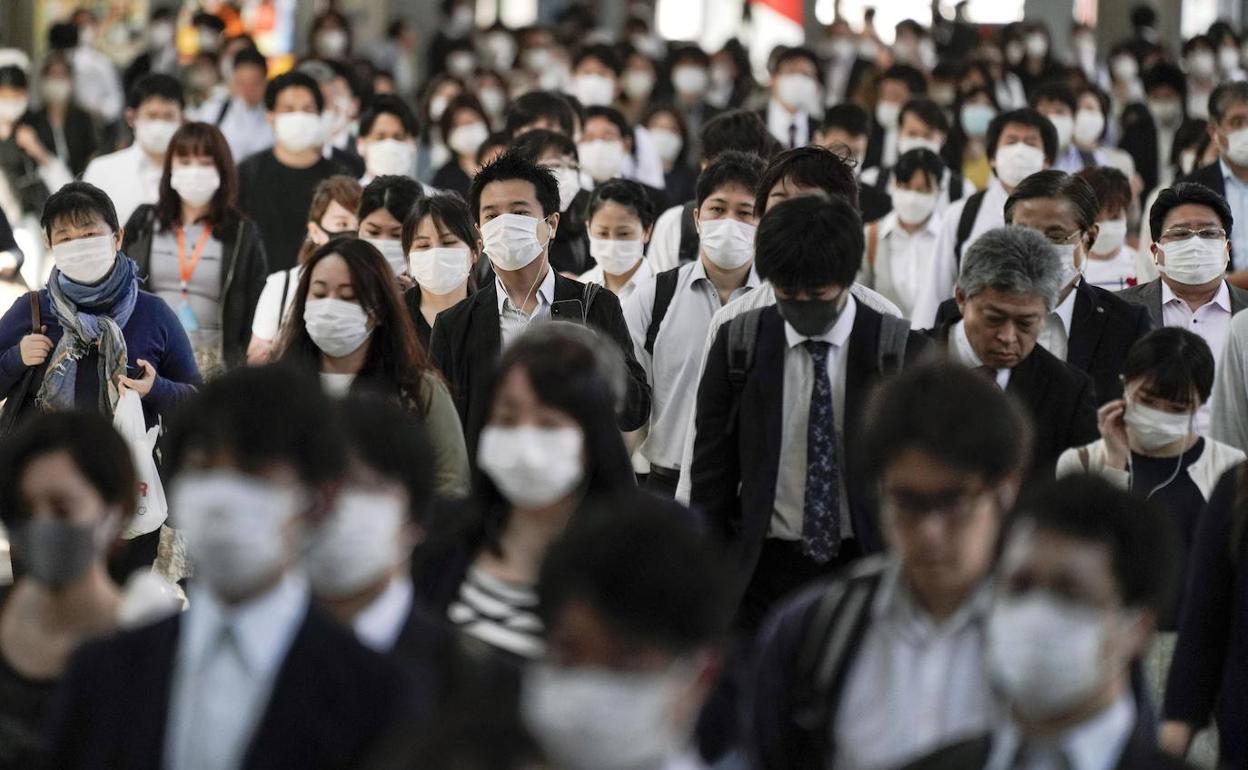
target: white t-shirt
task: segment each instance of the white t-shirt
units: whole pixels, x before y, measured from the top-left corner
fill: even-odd
[[[1105,260],[1090,258],[1084,262],[1084,278],[1092,285],[1111,291],[1119,291],[1135,284],[1136,276],[1136,252],[1124,244],[1112,258]]]
[[[258,299],[253,319],[252,334],[258,338],[271,342],[277,338],[281,323],[289,311],[294,299],[301,275],[301,267],[297,266],[285,271],[280,271],[269,275]],[[284,304],[281,303],[284,289],[286,294]]]

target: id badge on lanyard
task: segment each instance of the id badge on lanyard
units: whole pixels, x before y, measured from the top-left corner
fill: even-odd
[[[175,229],[177,245],[181,295],[177,310],[177,315],[185,330],[189,333],[199,330],[198,321],[190,304],[188,286],[198,265],[204,249],[210,236],[210,229],[206,224],[188,261],[186,253],[186,245],[184,231],[180,225]]]

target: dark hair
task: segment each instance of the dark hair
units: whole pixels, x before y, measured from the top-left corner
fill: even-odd
[[[312,94],[319,115],[325,109],[324,97],[317,81],[303,71],[292,70],[284,73],[270,80],[266,87],[264,99],[267,110],[271,112],[275,110],[277,98],[282,91],[288,88],[304,88]]]
[[[622,140],[634,145],[634,132],[629,122],[619,110],[608,106],[595,106],[585,109],[585,115],[584,124],[588,124],[589,120],[595,118],[603,118],[609,121],[620,131]]]
[[[892,177],[899,182],[910,182],[918,171],[922,171],[935,189],[939,189],[944,171],[944,165],[940,157],[929,149],[920,147],[908,151],[900,155],[893,169]]]
[[[168,466],[174,474],[178,473],[189,455],[198,452],[214,455],[228,454],[241,470],[259,472],[275,463],[290,463],[305,484],[319,484],[339,478],[345,461],[339,426],[332,416],[331,405],[316,379],[287,366],[268,365],[259,367],[240,367],[207,382],[196,396],[180,405],[173,418],[165,447]]]
[[[448,137],[453,129],[455,113],[464,110],[476,112],[480,120],[488,129],[490,120],[477,97],[466,91],[453,98],[447,105],[439,119],[439,129],[442,137]]]
[[[205,11],[197,11],[192,18],[192,26],[208,28],[219,34],[224,33],[226,26],[224,20],[214,14],[209,13]]]
[[[420,183],[410,177],[395,175],[384,175],[375,178],[363,189],[356,217],[361,221],[379,209],[385,208],[399,223],[405,221],[413,206],[423,195],[423,189]]]
[[[1121,171],[1109,166],[1094,166],[1085,168],[1076,174],[1090,185],[1095,195],[1100,210],[1124,212],[1130,206],[1132,198],[1129,181]]]
[[[172,163],[179,157],[205,155],[211,157],[220,178],[220,185],[211,200],[209,212],[204,221],[221,237],[234,228],[242,216],[237,208],[238,192],[238,175],[231,151],[225,138],[215,126],[200,121],[183,124],[173,135],[166,153],[156,209],[157,219],[162,229],[171,230],[181,222],[181,197],[171,186]]]
[[[1243,81],[1224,81],[1215,88],[1209,97],[1208,106],[1210,116],[1213,122],[1217,123],[1221,121],[1226,112],[1235,103],[1248,103],[1248,84]]]
[[[1132,7],[1130,14],[1130,20],[1131,24],[1134,28],[1149,27],[1154,27],[1157,22],[1157,15],[1155,10],[1147,3],[1139,3]]]
[[[820,131],[825,132],[835,129],[839,129],[852,136],[866,136],[869,131],[870,118],[866,110],[859,105],[852,103],[844,103],[828,108],[820,125]]]
[[[505,125],[504,132],[510,136],[514,137],[518,129],[542,119],[558,125],[567,136],[571,137],[575,132],[577,116],[576,111],[565,97],[555,91],[532,91],[516,98],[508,106],[505,115]]]
[[[584,61],[588,59],[595,59],[611,70],[618,76],[622,70],[622,65],[619,57],[611,46],[603,43],[597,43],[584,46],[577,50],[573,55],[571,68],[573,71]]]
[[[1169,610],[1179,582],[1179,536],[1172,517],[1157,503],[1117,487],[1099,476],[1088,474],[1075,474],[1034,487],[1018,508],[1007,533],[1018,525],[1031,523],[1039,530],[1106,547],[1110,555],[1110,568],[1115,580],[1122,605],[1127,608],[1144,607],[1160,614]]]
[[[710,67],[710,56],[698,44],[675,44],[668,56],[669,69],[674,69],[677,65],[686,64],[704,67]]]
[[[514,152],[508,151],[501,155],[493,162],[481,168],[470,186],[469,201],[474,221],[480,222],[480,200],[483,189],[490,183],[517,180],[528,182],[534,187],[535,195],[545,217],[560,211],[558,184],[552,172],[548,169],[537,165]]]
[[[723,566],[694,527],[681,518],[678,505],[638,492],[593,503],[568,525],[566,532],[548,549],[538,583],[539,607],[545,626],[553,629],[566,606],[575,602],[587,604],[597,618],[621,640],[657,646],[680,656],[716,642],[727,629],[730,612],[726,599],[729,582]]]
[[[899,127],[907,114],[912,114],[927,126],[947,135],[950,129],[950,124],[944,109],[932,99],[925,97],[919,97],[907,101],[902,107],[899,113],[898,122]]]
[[[1186,204],[1200,205],[1212,209],[1219,219],[1229,241],[1232,232],[1233,218],[1231,210],[1224,197],[1200,183],[1180,182],[1159,192],[1149,212],[1149,222],[1150,234],[1153,241],[1159,240],[1165,218],[1173,209]]]
[[[1169,87],[1175,90],[1179,96],[1184,113],[1186,116],[1186,107],[1187,85],[1185,74],[1175,65],[1165,62],[1158,62],[1143,73],[1142,82],[1146,93],[1158,88]]]
[[[139,78],[134,84],[127,95],[127,107],[136,110],[144,103],[150,99],[155,98],[176,102],[180,110],[185,107],[184,91],[181,82],[176,78],[170,75],[161,73],[149,73]]]
[[[809,48],[802,46],[793,46],[791,47],[782,47],[774,56],[771,63],[771,73],[777,73],[783,64],[796,59],[804,59],[812,63],[818,80],[822,82],[824,78],[823,67],[817,54]]]
[[[509,145],[510,139],[509,134],[502,132],[492,132],[480,146],[477,151],[475,160],[478,165],[482,165],[490,150],[497,148],[503,148],[505,151]]]
[[[16,89],[29,90],[29,81],[27,75],[21,68],[15,65],[7,65],[0,67],[0,87],[7,87]]]
[[[1044,116],[1032,108],[1022,108],[997,114],[990,123],[986,135],[986,150],[989,158],[994,158],[1001,135],[1008,124],[1017,124],[1036,129],[1040,134],[1046,160],[1051,164],[1056,156],[1058,143],[1056,130],[1051,122]]]
[[[636,181],[621,179],[612,179],[604,182],[595,188],[590,198],[585,219],[587,224],[606,202],[614,202],[631,209],[641,222],[642,230],[647,230],[654,224],[656,216],[653,204],[643,186]]]
[[[765,159],[772,157],[775,148],[779,146],[758,114],[747,110],[737,110],[720,114],[705,123],[699,133],[702,160],[707,163],[713,162],[722,153],[731,150],[742,152],[751,152]]]
[[[1003,393],[999,387],[966,367],[948,361],[927,363],[908,368],[895,377],[886,380],[874,393],[866,415],[864,441],[864,467],[872,469],[878,478],[893,461],[910,449],[916,449],[961,471],[979,474],[991,485],[1027,467],[1032,433],[1029,417],[1017,401]],[[977,425],[976,430],[965,430],[971,424]]]
[[[669,103],[656,103],[650,105],[642,115],[638,125],[649,129],[649,121],[658,115],[670,115],[677,125],[677,132],[681,140],[681,148],[673,160],[673,167],[678,168],[687,163],[687,159],[689,147],[689,126],[683,111]]]
[[[267,59],[255,47],[245,47],[234,55],[232,69],[236,70],[243,66],[254,66],[259,68],[267,77],[268,69]]]
[[[857,205],[859,189],[850,164],[834,152],[819,145],[808,145],[782,152],[773,159],[766,169],[756,188],[755,214],[760,217],[766,212],[770,191],[779,183],[786,180],[793,185],[818,189],[830,196],[842,196]]]
[[[418,199],[403,222],[401,241],[404,253],[410,252],[413,241],[423,219],[428,216],[462,241],[474,255],[479,255],[478,246],[478,235],[474,227],[472,215],[465,201],[455,193],[440,193]]]
[[[1076,94],[1064,81],[1055,80],[1045,82],[1035,86],[1030,95],[1029,106],[1037,109],[1041,101],[1052,101],[1059,102],[1067,106],[1073,115],[1078,109]]]
[[[1209,399],[1213,386],[1215,363],[1211,350],[1204,339],[1193,333],[1179,327],[1163,327],[1152,331],[1135,342],[1130,349],[1123,366],[1123,379],[1127,382],[1143,378],[1148,380],[1150,392],[1164,399],[1192,406],[1199,406]],[[1198,402],[1192,403],[1193,391],[1197,394]]]
[[[370,133],[374,123],[382,115],[391,115],[398,119],[405,131],[414,139],[420,136],[420,125],[414,113],[404,100],[391,94],[383,94],[375,97],[367,104],[359,119],[359,136],[365,136]]]
[[[915,67],[904,63],[897,63],[889,67],[882,72],[877,81],[881,83],[886,80],[895,80],[904,83],[912,96],[924,94],[927,92],[927,86],[926,79],[922,72]]]
[[[48,30],[48,43],[51,50],[62,51],[76,48],[79,44],[80,35],[77,25],[69,21],[52,23]]]
[[[579,158],[576,143],[567,135],[545,129],[533,129],[522,134],[511,141],[509,151],[515,153],[524,159],[535,164],[552,149],[560,155],[569,155],[574,158]]]
[[[38,413],[22,424],[0,444],[0,462],[5,470],[0,476],[0,519],[10,532],[32,514],[26,508],[21,489],[24,472],[27,466],[36,459],[59,452],[67,453],[80,473],[91,485],[107,505],[119,507],[126,520],[136,512],[137,475],[132,460],[133,455],[127,444],[114,428],[111,420],[95,412],[71,411]]]
[[[796,292],[836,285],[848,290],[861,266],[864,248],[864,237],[861,216],[856,207],[842,196],[801,195],[780,202],[762,216],[755,239],[755,270],[760,278],[785,291]]]
[[[757,156],[735,151],[725,151],[699,174],[696,185],[696,202],[698,207],[719,188],[731,185],[739,186],[757,195],[765,164]]]
[[[1063,198],[1069,203],[1081,230],[1086,234],[1092,230],[1099,212],[1099,203],[1092,187],[1081,177],[1053,169],[1047,169],[1032,174],[1021,181],[1007,199],[1004,208],[1004,219],[1006,224],[1013,224],[1013,209],[1021,201],[1044,198]]]
[[[367,395],[362,396],[352,395],[335,403],[348,454],[385,478],[401,484],[409,499],[408,520],[424,525],[429,520],[429,505],[433,492],[433,476],[434,458],[423,421],[391,400]]]
[[[75,225],[86,225],[99,216],[115,234],[120,228],[114,204],[104,191],[90,183],[75,181],[65,185],[50,196],[44,204],[40,225],[49,241],[52,239],[52,229],[57,221],[64,219]]]

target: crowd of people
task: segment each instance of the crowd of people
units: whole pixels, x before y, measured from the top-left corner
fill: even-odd
[[[1081,23],[1062,52],[1041,20],[988,28],[957,17],[898,23],[886,45],[872,23],[837,19],[806,45],[770,50],[764,78],[737,39],[715,52],[657,37],[641,7],[610,35],[577,5],[549,27],[476,26],[470,1],[448,0],[432,33],[395,21],[382,40],[364,41],[330,4],[291,67],[262,52],[239,15],[154,9],[140,56],[116,63],[98,49],[101,20],[85,9],[47,29],[47,54],[0,52],[0,281],[14,297],[0,323],[0,520],[8,537],[13,580],[0,588],[0,768],[534,768],[597,770],[986,768],[992,770],[1248,767],[1248,550],[1248,181],[1248,39],[1224,22],[1171,48],[1146,4],[1131,10],[1132,36],[1107,48]]]

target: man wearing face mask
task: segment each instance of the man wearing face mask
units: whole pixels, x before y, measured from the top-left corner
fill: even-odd
[[[1248,82],[1234,81],[1217,86],[1209,100],[1210,117],[1208,132],[1217,149],[1218,160],[1193,172],[1184,181],[1200,183],[1220,194],[1226,201],[1233,217],[1241,221],[1248,221]],[[1229,269],[1233,283],[1241,285],[1248,279],[1248,232],[1235,231],[1232,241],[1232,264]]]
[[[952,202],[959,200],[971,189],[965,182],[960,173],[960,169],[952,169],[946,166],[941,155],[950,127],[945,111],[935,102],[923,96],[906,102],[900,111],[897,150],[898,157],[916,149],[925,149],[935,154],[942,162],[940,173],[934,179],[938,195],[936,212],[942,215]],[[862,184],[871,186],[878,190],[888,192],[894,168],[876,168],[863,169],[859,177]]]
[[[919,70],[909,64],[894,64],[880,75],[874,118],[863,164],[864,168],[889,167],[895,163],[899,152],[900,120],[902,108],[914,98],[926,94],[926,78]]]
[[[1074,142],[1075,123],[1078,104],[1074,92],[1060,81],[1038,85],[1032,92],[1030,99],[1030,106],[1050,120],[1056,131],[1058,142],[1058,151],[1051,168],[1073,174],[1087,166],[1103,165],[1095,156],[1095,151],[1081,150]]]
[[[216,125],[222,132],[230,146],[236,164],[254,154],[271,148],[274,142],[273,129],[269,122],[264,101],[268,69],[266,58],[253,48],[247,47],[235,54],[229,78],[229,92],[220,98],[207,100],[198,110],[198,119]]]
[[[785,148],[790,149],[806,145],[812,138],[811,114],[819,107],[819,98],[822,79],[819,60],[813,52],[803,46],[783,49],[772,63],[771,97],[766,108],[759,113],[774,138]]]
[[[1044,485],[1021,507],[1005,538],[999,583],[986,624],[986,675],[1009,707],[1009,717],[982,735],[960,741],[906,766],[906,770],[1029,768],[1128,768],[1146,770],[1180,770],[1191,766],[1160,751],[1131,692],[1131,662],[1146,652],[1159,618],[1177,587],[1173,529],[1158,507],[1096,478],[1077,476]]]
[[[359,177],[363,177],[365,170],[364,161],[356,152],[354,136],[358,128],[357,121],[360,112],[362,93],[359,78],[349,65],[337,60],[315,60],[302,62],[297,71],[305,73],[318,83],[324,98],[324,108],[320,114],[322,143],[321,152],[324,157],[337,163]]]
[[[1120,119],[1119,147],[1131,155],[1144,182],[1143,199],[1154,189],[1168,187],[1175,178],[1175,168],[1171,161],[1176,136],[1187,122],[1186,110],[1187,84],[1184,74],[1178,67],[1167,62],[1160,62],[1147,69],[1143,78],[1145,102],[1129,104],[1123,109]]]
[[[120,220],[125,222],[140,204],[154,204],[159,196],[159,186],[169,142],[183,121],[184,95],[180,82],[170,75],[150,74],[137,81],[127,98],[126,121],[134,130],[134,143],[128,148],[97,157],[90,162],[83,173],[83,180],[105,191],[113,202]]]
[[[578,147],[569,137],[557,132],[540,129],[535,129],[524,133],[512,142],[511,150],[527,160],[552,171],[556,178],[559,190],[560,223],[549,250],[550,263],[557,272],[579,275],[587,270],[590,262],[585,214],[591,191],[582,189]],[[481,260],[477,268],[479,276],[492,279],[489,260]]]
[[[110,756],[134,767],[230,768],[291,766],[322,768],[357,766],[403,706],[406,697],[401,670],[364,646],[349,631],[311,605],[307,580],[293,567],[311,521],[322,515],[347,458],[330,405],[314,381],[275,367],[240,369],[207,385],[191,408],[180,415],[166,445],[167,466],[173,470],[172,506],[196,567],[188,612],[82,647],[69,666],[61,702],[50,732],[54,767],[84,767]],[[133,721],[139,713],[163,715],[160,719]]]
[[[560,223],[558,183],[552,173],[509,151],[481,169],[473,181],[469,200],[487,255],[495,271],[494,280],[457,305],[438,315],[430,339],[430,355],[449,383],[465,432],[470,455],[475,453],[477,436],[491,402],[491,376],[499,355],[530,323],[561,320],[589,325],[622,350],[628,369],[626,394],[617,421],[622,431],[636,430],[645,422],[650,410],[650,390],[643,370],[636,361],[618,300],[612,294],[561,276],[551,268],[548,249]]]

